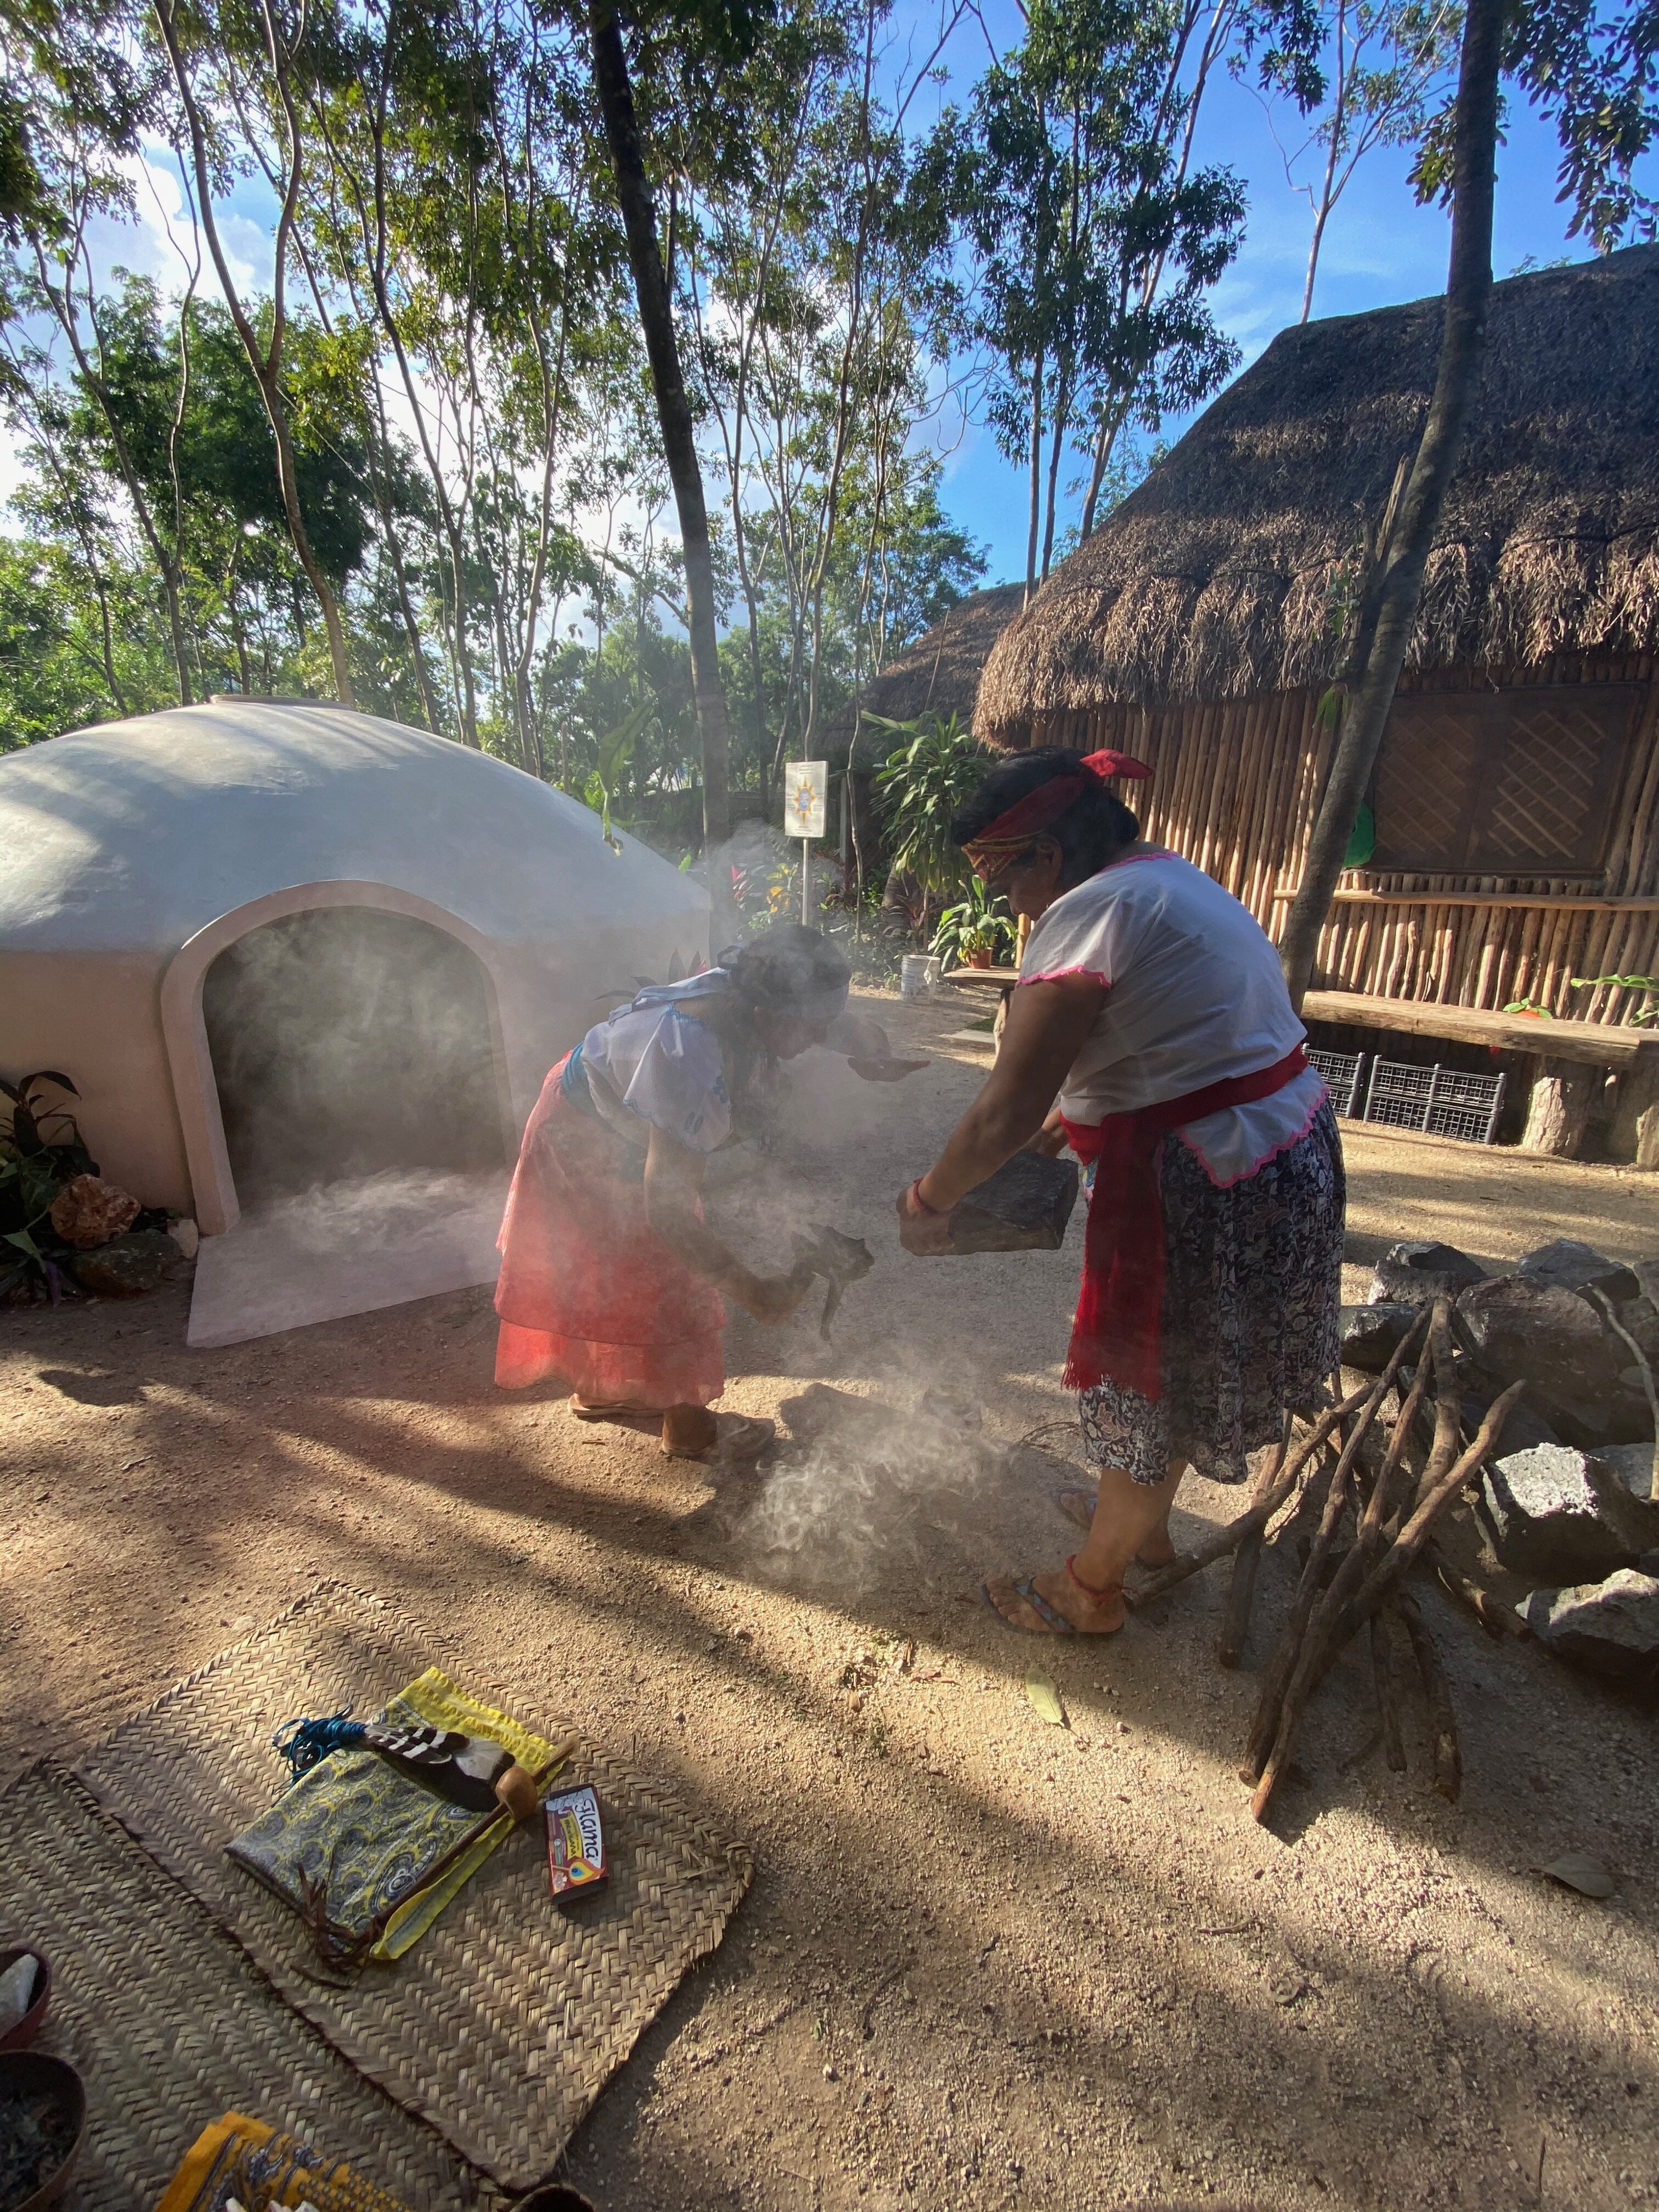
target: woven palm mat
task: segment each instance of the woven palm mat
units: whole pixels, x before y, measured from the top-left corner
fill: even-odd
[[[17,1779],[0,1800],[0,1917],[16,1922],[0,1940],[40,1946],[52,1962],[54,1985],[40,2046],[76,2063],[88,2087],[89,2130],[74,2187],[78,2212],[132,2212],[155,2203],[169,2175],[203,2127],[230,2108],[246,2112],[349,2161],[416,2212],[457,2212],[477,2196],[478,2182],[437,2132],[410,2115],[356,2070],[290,2008],[182,1887],[156,1866],[65,1772],[44,1763]]]
[[[611,1869],[608,1889],[566,1914],[549,1897],[544,1822],[515,1830],[402,1960],[340,1977],[319,1967],[301,1920],[223,1854],[223,1844],[274,1802],[287,1778],[269,1738],[292,1715],[368,1714],[430,1664],[550,1737],[568,1726],[535,1710],[532,1682],[503,1687],[481,1678],[442,1637],[417,1629],[381,1601],[332,1583],[315,1587],[268,1628],[217,1656],[88,1753],[74,1771],[89,1791],[236,1936],[290,2002],[357,2067],[509,2191],[544,2178],[586,2109],[692,1962],[715,1948],[750,1875],[750,1857],[651,1779],[584,1741],[561,1780],[593,1783],[601,1796]]]

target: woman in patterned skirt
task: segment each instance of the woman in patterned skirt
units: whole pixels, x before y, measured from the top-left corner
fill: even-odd
[[[1093,1175],[1080,1297],[1066,1363],[1098,1491],[1061,1493],[1061,1507],[1088,1529],[1085,1543],[1060,1569],[986,1584],[986,1599],[1010,1626],[1038,1633],[1109,1633],[1123,1625],[1122,1574],[1133,1559],[1154,1565],[1172,1557],[1167,1520],[1185,1468],[1219,1482],[1243,1480],[1247,1452],[1279,1439],[1287,1412],[1319,1402],[1337,1362],[1345,1189],[1337,1127],[1269,940],[1243,907],[1188,860],[1140,841],[1137,817],[1107,789],[1110,780],[1148,772],[1125,756],[1044,748],[1016,756],[991,771],[952,827],[977,874],[1033,923],[995,1066],[936,1163],[899,1199],[902,1242],[918,1255],[946,1249],[952,1207],[1020,1148],[1073,1149]]]

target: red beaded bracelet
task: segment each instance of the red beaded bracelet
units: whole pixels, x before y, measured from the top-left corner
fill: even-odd
[[[942,1218],[948,1209],[940,1209],[930,1206],[921,1195],[920,1187],[921,1178],[918,1176],[910,1187],[909,1194],[916,1207],[924,1213],[935,1218]]]

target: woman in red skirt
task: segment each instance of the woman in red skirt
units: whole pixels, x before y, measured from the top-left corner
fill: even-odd
[[[787,1274],[758,1274],[742,1263],[704,1222],[700,1197],[707,1158],[732,1134],[732,1106],[763,1066],[825,1042],[846,1010],[850,973],[842,955],[818,933],[792,925],[775,927],[711,969],[678,984],[651,987],[597,1026],[550,1073],[526,1127],[501,1232],[496,1382],[511,1389],[555,1376],[572,1389],[572,1410],[584,1419],[659,1417],[665,1452],[700,1458],[719,1440],[711,1404],[725,1386],[721,1339],[728,1297],[763,1322],[781,1322],[799,1307],[807,1287]]]

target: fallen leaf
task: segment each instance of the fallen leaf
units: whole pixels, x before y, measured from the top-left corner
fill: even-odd
[[[1066,1713],[1055,1685],[1047,1674],[1038,1668],[1033,1668],[1028,1671],[1025,1680],[1026,1695],[1032,1707],[1041,1718],[1051,1725],[1067,1726]]]
[[[1614,1894],[1616,1885],[1609,1873],[1596,1862],[1580,1852],[1566,1852],[1539,1869],[1545,1876],[1592,1899],[1605,1899]]]

